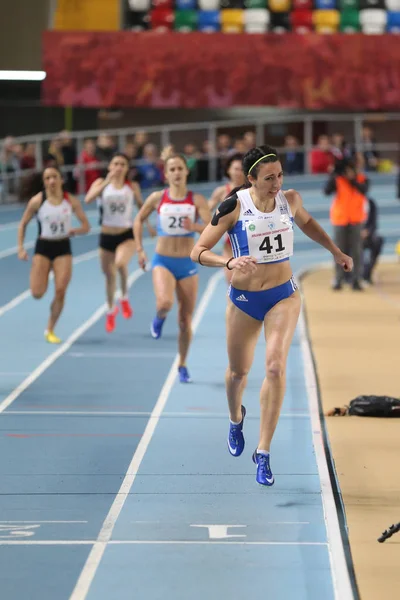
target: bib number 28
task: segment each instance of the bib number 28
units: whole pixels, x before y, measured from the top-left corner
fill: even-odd
[[[182,216],[180,217],[170,216],[169,219],[169,228],[172,229],[180,228],[184,228],[184,227],[183,223],[186,217]]]
[[[270,236],[266,236],[263,240],[259,247],[260,252],[261,251],[266,251],[268,255],[269,254],[274,251],[277,252],[281,252],[285,250],[285,248],[282,243],[282,238],[281,234],[279,234],[273,238],[273,241],[277,243],[273,245],[272,246]]]

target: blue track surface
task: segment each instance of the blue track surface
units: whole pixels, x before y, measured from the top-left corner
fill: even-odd
[[[38,303],[27,294],[29,265],[19,262],[12,250],[16,245],[16,225],[21,209],[0,211],[0,482],[0,566],[1,598],[45,600],[118,600],[134,598],[178,600],[218,600],[223,597],[272,598],[276,600],[351,600],[345,574],[339,572],[340,538],[324,473],[322,447],[310,389],[304,333],[299,325],[289,356],[287,393],[272,449],[272,464],[277,483],[270,490],[257,486],[251,456],[258,438],[258,393],[263,376],[264,342],[260,339],[244,402],[248,410],[245,428],[246,450],[240,459],[231,458],[226,448],[227,414],[223,380],[226,363],[224,315],[226,285],[212,269],[201,269],[197,329],[188,363],[195,383],[184,387],[175,380],[176,309],[167,320],[161,341],[149,337],[149,323],[155,310],[150,273],[136,274],[130,294],[135,313],[132,321],[119,320],[115,334],[106,335],[103,321],[104,285],[96,255],[97,235],[73,240],[76,263],[64,313],[57,331],[67,343],[57,349],[45,344],[42,337],[52,290]],[[392,254],[400,226],[400,216],[393,186],[380,185],[372,189],[381,209],[381,230],[387,238],[385,252]],[[297,231],[293,270],[329,259],[328,255]],[[303,193],[306,206],[329,231],[328,201],[315,190]],[[26,237],[32,242],[36,231],[33,226]],[[149,254],[154,243],[148,240]]]

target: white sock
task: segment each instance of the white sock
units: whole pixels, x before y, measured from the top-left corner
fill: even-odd
[[[265,456],[269,456],[270,454],[271,453],[267,451],[261,450],[257,448],[257,454],[260,454]]]
[[[108,310],[108,313],[109,315],[113,314],[115,310],[115,306],[112,307],[112,308]]]
[[[121,295],[120,299],[123,300],[128,300],[128,296],[126,295]]]
[[[241,424],[242,421],[236,422],[235,422],[230,419],[230,423],[237,426],[237,425]]]

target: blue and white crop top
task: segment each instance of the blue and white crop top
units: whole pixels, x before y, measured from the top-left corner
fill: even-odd
[[[273,211],[268,213],[260,212],[255,206],[248,188],[237,192],[237,198],[240,203],[240,214],[239,219],[233,228],[228,231],[234,257],[245,256],[254,256],[259,264],[281,262],[287,260],[293,255],[293,241],[294,237],[293,226],[293,218],[290,206],[283,192],[279,191],[275,199],[275,207]]]
[[[157,234],[162,237],[169,236],[194,237],[194,232],[188,230],[184,228],[183,223],[185,218],[189,218],[194,223],[197,217],[197,210],[193,198],[193,193],[189,191],[185,199],[181,200],[172,200],[169,196],[168,190],[165,190],[157,210],[158,214],[157,225]]]

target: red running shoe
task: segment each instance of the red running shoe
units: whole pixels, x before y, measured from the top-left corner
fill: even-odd
[[[133,311],[128,299],[121,299],[120,302],[122,312],[122,316],[126,319],[128,319],[132,317],[133,313]]]
[[[116,317],[119,311],[118,307],[115,307],[113,311],[114,312],[108,312],[106,316],[106,323],[105,328],[108,333],[113,332],[116,326]]]

